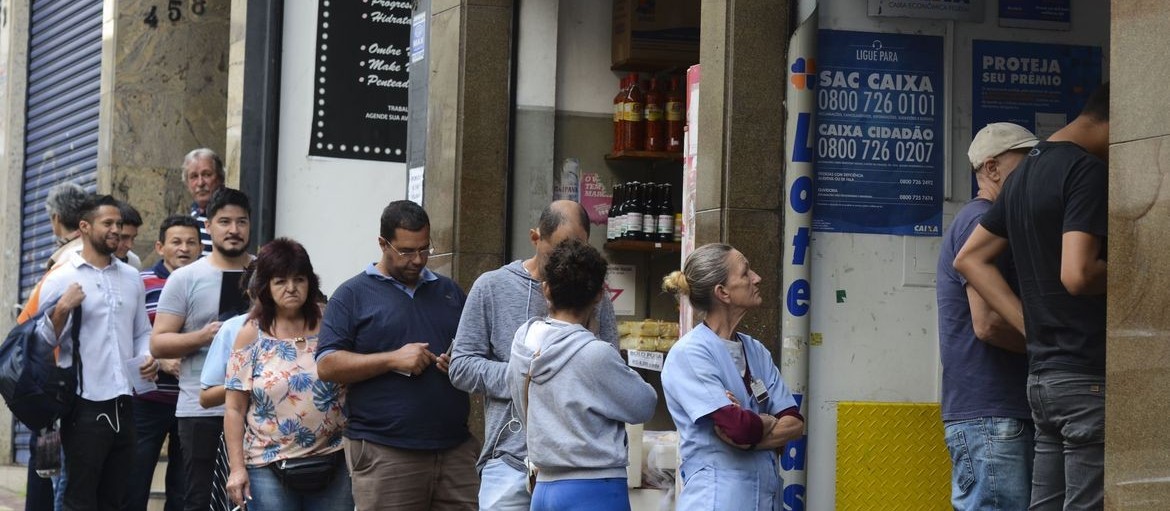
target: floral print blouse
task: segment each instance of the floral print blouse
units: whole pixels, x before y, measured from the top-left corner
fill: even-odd
[[[275,339],[261,332],[257,341],[232,353],[228,364],[226,389],[250,393],[250,402],[246,415],[244,440],[245,448],[245,464],[250,467],[263,466],[279,460],[324,455],[342,449],[342,434],[346,423],[343,415],[344,389],[338,384],[319,380],[314,358],[317,345],[317,336],[305,338],[299,350],[295,339]]]

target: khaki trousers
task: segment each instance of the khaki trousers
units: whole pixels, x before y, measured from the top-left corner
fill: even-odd
[[[358,511],[390,510],[401,511],[476,511],[479,479],[475,466],[480,448],[473,436],[459,446],[446,450],[411,450],[394,448],[368,441],[345,439],[344,450],[352,481],[353,500]]]

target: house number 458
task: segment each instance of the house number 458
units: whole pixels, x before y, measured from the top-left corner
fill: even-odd
[[[181,21],[183,14],[183,0],[167,0],[166,9],[166,16],[172,23]],[[159,23],[159,17],[158,6],[152,5],[144,18],[144,23],[148,25],[152,28],[157,28]],[[207,0],[190,0],[190,12],[194,15],[199,16],[205,14]]]

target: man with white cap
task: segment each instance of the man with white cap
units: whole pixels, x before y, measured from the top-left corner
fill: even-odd
[[[941,363],[943,367],[942,410],[946,441],[952,462],[952,504],[955,510],[1026,509],[1029,501],[1032,470],[1033,426],[1026,393],[1027,373],[1024,336],[994,311],[953,267],[955,256],[999,194],[1002,184],[1038,141],[1030,131],[1013,123],[992,123],[980,130],[969,147],[968,155],[978,186],[977,195],[959,211],[944,237],[937,269],[937,292]],[[1009,253],[998,260],[1000,270],[1014,286],[1015,276]]]

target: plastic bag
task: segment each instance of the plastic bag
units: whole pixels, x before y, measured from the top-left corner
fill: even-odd
[[[50,428],[41,431],[36,443],[33,462],[37,475],[43,478],[50,478],[58,475],[61,468],[61,448],[59,430]]]
[[[673,489],[678,465],[678,433],[673,431],[644,431],[643,438],[642,488]]]

